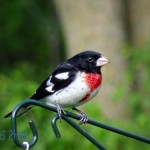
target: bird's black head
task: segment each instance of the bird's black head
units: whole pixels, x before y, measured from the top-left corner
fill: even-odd
[[[82,52],[69,59],[68,60],[69,63],[72,64],[81,71],[87,72],[90,73],[100,73],[100,71],[101,67],[110,62],[109,61],[108,59],[107,59],[101,54],[95,51],[86,51]]]

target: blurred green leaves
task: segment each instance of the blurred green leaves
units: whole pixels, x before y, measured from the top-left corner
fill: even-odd
[[[60,24],[59,19],[55,10],[55,5],[54,7],[53,1],[43,0],[41,4],[41,0],[33,1],[28,0],[18,1],[12,1],[8,2],[1,0],[0,11],[0,44],[1,56],[0,54],[1,63],[5,64],[12,64],[23,60],[27,60],[34,63],[38,65],[43,65],[47,63],[51,64],[52,67],[61,60],[63,60],[65,56],[63,35]],[[55,62],[53,61],[55,57]]]
[[[149,68],[150,61],[149,57],[150,47],[150,43],[148,42],[144,47],[140,49],[136,48],[130,47],[127,48],[126,51],[128,55],[128,59],[129,65],[128,63],[127,79],[129,79],[131,84],[129,98],[128,102],[132,108],[135,112],[134,116],[135,115],[139,116],[139,112],[140,114],[142,113],[145,115],[149,112],[148,109],[150,103],[149,99],[150,95],[150,66]]]
[[[53,1],[46,0],[40,1],[23,0],[19,1],[16,0],[10,1],[1,0],[0,5],[0,58],[1,62],[0,67],[0,82],[1,87],[0,90],[1,102],[0,107],[1,115],[0,134],[1,134],[3,130],[10,131],[10,120],[3,119],[3,116],[14,108],[14,106],[22,100],[29,98],[35,91],[40,84],[51,72],[56,65],[65,58],[65,40],[61,28],[61,24],[57,15]],[[127,95],[127,104],[131,114],[128,118],[120,118],[120,120],[111,120],[104,117],[96,101],[91,103],[86,104],[85,111],[90,118],[101,121],[128,131],[138,133],[149,136],[150,122],[149,117],[150,109],[150,66],[149,68],[150,61],[149,57],[150,49],[150,42],[147,43],[144,48],[139,49],[129,46],[124,47],[124,56],[127,60],[128,64],[128,68],[126,72],[125,79],[130,81],[130,90],[128,94],[123,86],[118,89],[113,98],[116,99],[121,99],[122,96]],[[63,122],[58,125],[60,129],[62,137],[61,139],[57,140],[50,126],[50,119],[54,113],[49,112],[36,107],[25,116],[18,119],[19,124],[18,125],[19,129],[30,134],[30,130],[28,126],[28,120],[32,118],[34,121],[39,133],[39,139],[37,143],[32,149],[44,149],[65,150],[69,149],[76,150],[88,149],[86,150],[96,149],[94,146],[75,131],[69,126]],[[137,149],[135,150],[148,149],[148,145],[115,134],[104,130],[93,127],[89,125],[84,125],[83,128],[94,137],[109,149],[116,150],[130,150]],[[3,141],[0,135],[0,142],[2,149],[17,149],[13,141],[7,137]]]

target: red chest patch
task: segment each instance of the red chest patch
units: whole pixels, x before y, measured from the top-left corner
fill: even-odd
[[[98,88],[102,81],[102,75],[98,74],[89,74],[91,73],[87,74],[86,73],[85,80],[87,83],[87,84],[91,90],[91,92],[95,90],[97,88]]]
[[[98,74],[89,74],[91,73],[85,75],[85,80],[87,84],[91,91],[92,92],[99,87],[102,81],[102,75]],[[79,102],[84,102],[85,101],[90,97],[90,93],[89,93]]]

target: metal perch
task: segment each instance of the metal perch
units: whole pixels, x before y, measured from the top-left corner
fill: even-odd
[[[17,131],[17,125],[16,120],[17,112],[24,106],[29,104],[41,107],[52,111],[57,112],[57,111],[56,107],[50,106],[46,104],[39,101],[28,99],[30,100],[25,100],[19,103],[14,109],[12,113],[11,119],[12,123],[13,139],[16,145],[23,149],[25,149],[25,145],[17,138],[16,139]],[[72,118],[78,120],[80,120],[81,119],[79,115],[74,114],[67,111],[65,111],[66,113],[66,115],[62,114],[62,119],[65,121],[75,129],[92,143],[99,149],[102,150],[107,150],[99,142],[92,137],[80,127],[81,126],[77,124],[69,118]],[[146,138],[139,135],[128,132],[102,123],[90,119],[89,118],[87,123],[97,127],[103,128],[103,129],[111,131],[121,135],[126,136],[130,138],[150,144],[150,138]],[[38,133],[33,121],[29,121],[29,123],[33,136],[32,140],[29,143],[29,148],[34,146],[36,143],[38,139]],[[61,136],[56,123],[59,118],[58,115],[56,115],[52,118],[51,122],[53,130],[57,138],[60,138]]]

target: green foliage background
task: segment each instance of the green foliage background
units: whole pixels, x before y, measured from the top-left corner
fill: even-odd
[[[1,81],[0,95],[1,99],[0,110],[1,123],[0,124],[0,141],[1,149],[20,149],[12,142],[11,131],[11,120],[2,118],[5,114],[14,108],[14,106],[22,100],[26,99],[31,96],[39,85],[60,61],[64,60],[66,55],[65,50],[65,39],[62,32],[60,23],[53,2],[46,0],[41,1],[39,0],[35,1],[25,0],[19,1],[15,0],[10,2],[3,0],[0,1],[0,20],[1,24],[0,31],[0,58],[1,62],[0,67],[0,83]],[[150,111],[149,107],[150,87],[150,66],[149,68],[150,61],[149,57],[150,49],[150,42],[147,43],[143,49],[138,49],[128,46],[122,47],[122,54],[131,62],[125,76],[125,79],[131,81],[131,89],[129,93],[122,92],[123,95],[127,94],[127,104],[130,111],[130,115],[129,118],[116,120],[112,120],[104,118],[99,107],[95,101],[92,103],[92,107],[88,104],[83,108],[90,118],[103,122],[110,125],[118,127],[125,130],[143,135],[149,137],[150,121],[149,117]],[[28,122],[29,118],[35,121],[39,134],[39,139],[36,145],[31,149],[45,149],[66,150],[68,149],[77,150],[88,149],[86,150],[97,149],[92,144],[75,131],[63,121],[58,125],[61,132],[62,136],[59,140],[55,137],[50,124],[50,119],[54,114],[39,108],[35,108],[26,115],[18,119],[18,126],[20,134],[20,140],[30,140],[32,136],[29,129]],[[148,149],[149,145],[131,139],[88,125],[81,126],[89,133],[103,144],[109,149],[116,150],[132,150],[134,149],[139,150],[144,149],[144,150]],[[120,94],[115,94],[115,98],[120,98]],[[136,72],[140,70],[142,72],[137,75]]]

